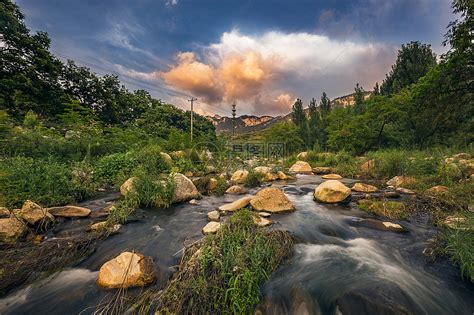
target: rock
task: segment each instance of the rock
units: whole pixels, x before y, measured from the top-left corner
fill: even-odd
[[[1,207],[0,208],[0,218],[9,218],[11,214],[10,212],[7,208]]]
[[[184,176],[189,177],[187,178],[192,177],[194,176],[192,175],[194,175],[192,171],[186,171],[184,174]]]
[[[126,196],[126,195],[134,190],[133,186],[134,184],[138,179],[138,177],[132,177],[128,179],[120,186],[120,192],[122,196]]]
[[[314,173],[319,175],[320,174],[327,174],[331,173],[332,169],[331,167],[314,167],[312,170]]]
[[[239,195],[247,193],[247,189],[244,188],[244,187],[236,185],[234,185],[227,189],[226,192],[228,194],[235,195]]]
[[[15,242],[19,239],[26,233],[27,229],[25,224],[20,220],[16,218],[13,217],[9,218],[0,218],[0,242],[7,243],[11,243]]]
[[[218,183],[217,179],[214,178],[210,178],[208,182],[206,187],[207,189],[207,190],[211,191],[216,189],[218,185]]]
[[[218,208],[221,211],[228,211],[230,212],[239,210],[247,206],[253,198],[252,196],[246,196],[248,197],[243,197],[235,201],[228,204],[223,205]]]
[[[153,267],[149,258],[137,253],[127,252],[123,252],[118,256],[102,265],[99,271],[97,282],[99,286],[109,288],[125,288],[137,286],[144,286],[155,281],[155,276],[153,271]]]
[[[317,186],[314,192],[314,196],[315,200],[322,202],[329,203],[333,203],[340,202],[346,199],[351,193],[351,189],[345,186],[344,184],[337,180],[329,180],[324,182]]]
[[[217,222],[210,222],[204,226],[202,230],[203,234],[207,235],[208,234],[215,234],[221,227],[221,223]]]
[[[177,173],[174,175],[175,187],[172,199],[172,203],[176,203],[188,201],[199,197],[199,193],[196,187],[191,180],[182,174]]]
[[[232,182],[239,184],[243,184],[249,173],[247,170],[237,170],[232,176],[231,178]]]
[[[263,227],[271,225],[273,222],[271,220],[261,217],[254,217],[253,220],[256,225],[260,227]]]
[[[277,174],[279,180],[287,180],[288,178],[288,177],[284,172],[280,171],[278,171]]]
[[[454,162],[456,160],[453,158],[448,157],[450,158],[445,158],[444,162],[447,164],[450,164]]]
[[[308,156],[308,152],[301,152],[297,154],[297,159],[300,160],[307,160]]]
[[[174,151],[169,154],[175,158],[181,158],[185,157],[185,152],[181,150],[177,150],[179,151]]]
[[[391,219],[405,219],[408,215],[407,210],[405,206],[402,202],[390,201],[383,201],[363,199],[357,202],[360,208],[361,209],[368,212],[387,217]]]
[[[208,174],[212,173],[216,173],[217,171],[216,167],[211,165],[208,165],[206,169],[206,170]]]
[[[259,166],[254,168],[254,172],[263,175],[263,180],[266,181],[272,181],[277,179],[277,177],[273,174],[271,172],[271,168],[269,167],[263,166]]]
[[[360,166],[360,171],[363,173],[370,173],[375,167],[375,160],[372,159],[364,163]]]
[[[416,183],[416,179],[411,177],[403,176],[395,176],[386,183],[386,185],[391,186],[398,187],[403,186],[407,186],[412,185]]]
[[[89,231],[95,231],[93,232],[107,230],[108,233],[113,234],[118,233],[118,232],[122,226],[119,224],[115,224],[112,226],[107,226],[108,221],[103,221],[92,224],[89,228]]]
[[[47,209],[47,211],[51,214],[56,217],[86,217],[90,215],[91,211],[92,210],[82,207],[75,206],[67,205],[69,206],[57,207],[52,207]]]
[[[452,229],[467,229],[464,227],[463,226],[466,221],[466,218],[464,217],[452,215],[453,216],[447,216],[443,222],[444,225]]]
[[[371,219],[366,219],[362,221],[362,225],[371,228],[384,231],[403,232],[406,230],[400,225],[399,224],[386,221],[382,221]]]
[[[449,194],[450,192],[449,188],[445,186],[439,185],[438,186],[434,186],[426,190],[424,193],[429,196],[436,196]]]
[[[207,216],[209,221],[219,221],[220,215],[219,211],[212,211],[207,214]]]
[[[20,218],[32,225],[47,223],[54,221],[54,218],[48,211],[37,204],[29,200],[27,200],[23,205],[21,209],[16,212],[16,215]]]
[[[460,160],[461,159],[467,160],[471,159],[471,155],[467,153],[459,153],[452,156],[454,157],[452,158]]]
[[[401,195],[397,192],[393,191],[387,191],[385,192],[384,192],[383,196],[387,198],[399,198],[400,196]]]
[[[295,207],[281,189],[273,187],[268,187],[260,190],[250,202],[253,209],[257,211],[278,212],[290,211],[294,211]]]
[[[376,192],[378,191],[377,187],[368,184],[362,183],[356,183],[351,189],[354,191],[358,192],[362,192],[369,193]]]
[[[289,170],[289,172],[293,173],[306,174],[312,174],[312,169],[309,163],[308,163],[304,161],[298,161],[292,165]]]
[[[270,217],[271,215],[271,213],[265,212],[259,212],[259,214],[258,212],[259,216],[264,217]]]
[[[415,193],[414,191],[401,187],[397,187],[396,190],[398,193],[405,194],[414,195]]]
[[[323,179],[331,179],[333,180],[338,179],[342,179],[342,176],[341,176],[337,174],[328,174],[321,176]]]
[[[170,155],[164,152],[161,152],[160,155],[163,160],[167,163],[171,163],[172,161],[172,159]]]

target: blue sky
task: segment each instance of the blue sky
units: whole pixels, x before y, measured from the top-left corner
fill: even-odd
[[[454,19],[448,0],[360,0],[354,1],[332,0],[304,1],[256,0],[230,1],[140,0],[131,1],[115,0],[102,1],[86,0],[17,0],[18,4],[26,16],[27,25],[34,31],[40,30],[47,31],[52,39],[52,50],[62,59],[76,59],[79,65],[87,65],[99,74],[117,72],[129,89],[146,88],[155,96],[182,107],[186,106],[185,95],[198,96],[198,110],[207,113],[228,114],[231,102],[237,102],[240,113],[269,114],[276,115],[288,112],[295,97],[302,98],[306,104],[311,97],[319,98],[324,90],[332,98],[352,92],[355,83],[359,82],[367,89],[371,89],[376,81],[381,81],[393,62],[400,44],[414,40],[429,43],[438,54],[446,50],[441,44],[448,22]]]

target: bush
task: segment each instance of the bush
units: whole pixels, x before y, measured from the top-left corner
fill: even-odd
[[[263,182],[264,176],[262,173],[259,173],[252,170],[250,170],[248,175],[245,179],[244,184],[246,187],[256,187],[260,185]]]
[[[162,152],[161,147],[155,144],[149,144],[133,152],[133,157],[137,162],[139,166],[139,172],[153,176],[157,176],[164,172],[169,171],[171,167],[170,163],[163,159],[160,153]]]
[[[129,177],[138,164],[138,162],[131,153],[117,153],[108,155],[101,158],[97,161],[94,174],[94,178],[99,182],[104,185],[108,185],[113,186],[118,185],[122,183]]]
[[[174,179],[174,174],[171,174],[167,177],[163,177],[159,178],[153,177],[148,174],[141,174],[137,177],[139,178],[134,185],[135,193],[137,196],[140,205],[147,207],[151,207],[164,208],[168,207],[171,203],[175,187]]]

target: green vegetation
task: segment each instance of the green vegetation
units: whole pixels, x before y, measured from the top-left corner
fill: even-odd
[[[219,313],[224,314],[251,314],[260,300],[260,286],[283,261],[291,255],[293,246],[293,239],[287,232],[277,231],[267,232],[256,227],[253,221],[253,214],[247,210],[241,210],[232,216],[215,235],[207,236],[203,243],[193,246],[187,250],[181,264],[180,269],[160,295],[158,308],[161,313],[186,314],[192,313],[201,314]]]
[[[256,187],[260,185],[263,181],[264,180],[264,176],[262,173],[256,172],[252,169],[250,169],[248,175],[244,181],[244,185],[247,187]]]
[[[474,231],[472,228],[474,225],[474,216],[471,212],[462,216],[465,220],[461,222],[453,229],[449,229],[445,231],[444,235],[447,242],[447,246],[446,248],[455,263],[459,264],[461,271],[461,275],[472,282],[474,282]]]
[[[358,202],[359,207],[363,210],[369,212],[392,219],[404,219],[408,218],[408,214],[407,208],[404,203],[400,202],[392,201],[376,201],[364,199]]]

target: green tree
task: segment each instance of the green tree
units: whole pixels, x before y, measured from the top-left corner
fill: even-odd
[[[363,109],[364,101],[364,89],[357,83],[355,88],[354,89],[355,93],[354,94],[354,102],[355,100],[354,106],[354,110],[355,114],[360,114],[363,112],[364,108]]]
[[[316,99],[312,98],[308,107],[309,115],[308,125],[309,133],[309,139],[308,143],[311,148],[313,148],[316,146],[314,145],[319,146],[321,145],[320,140],[320,134],[321,130],[320,121],[321,123],[320,117],[320,113],[317,107],[316,103]]]
[[[300,137],[307,147],[308,145],[308,125],[306,116],[301,99],[297,99],[293,105],[292,118],[293,123],[298,127]]]
[[[385,79],[380,87],[380,91],[382,95],[390,95],[398,92],[405,87],[417,82],[420,78],[426,74],[430,68],[436,65],[436,56],[431,49],[431,46],[427,44],[422,44],[416,41],[413,41],[405,45],[405,43],[398,52],[397,59],[389,74],[387,74]]]
[[[373,90],[373,95],[376,96],[380,95],[380,88],[378,82],[376,82],[376,83]]]

